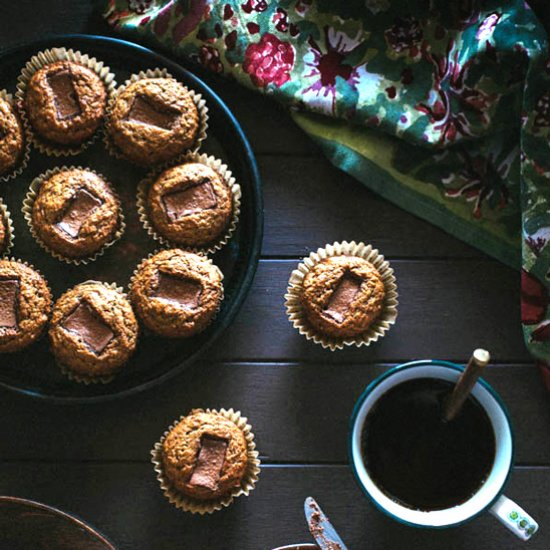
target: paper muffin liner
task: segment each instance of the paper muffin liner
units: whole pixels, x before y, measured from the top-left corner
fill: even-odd
[[[3,256],[7,256],[10,252],[13,246],[15,238],[14,228],[10,213],[6,206],[0,197],[0,218],[4,223],[5,228],[7,233],[7,241],[5,245],[0,249],[0,260]]]
[[[46,171],[35,178],[31,183],[28,191],[23,202],[22,212],[32,235],[38,244],[53,257],[68,264],[77,265],[86,265],[94,261],[101,256],[122,237],[126,227],[125,219],[120,199],[107,178],[90,168],[79,166],[60,166]],[[111,240],[104,244],[102,248],[89,257],[81,258],[68,258],[50,248],[43,242],[34,228],[32,216],[33,206],[39,192],[39,189],[42,183],[58,173],[73,169],[81,170],[85,170],[93,173],[105,181],[109,186],[115,198],[119,208],[119,223],[118,228]]]
[[[41,276],[50,294],[51,300],[51,305],[53,309],[54,300],[53,299],[53,293],[48,281],[42,272],[38,269],[32,264],[25,260],[12,256],[8,257],[8,256],[3,257],[0,253],[0,261],[4,261],[15,262],[22,264],[29,268],[33,270]],[[44,326],[42,332],[38,338],[31,345],[41,340],[46,334],[51,316],[51,313],[47,321]]]
[[[168,434],[185,416],[182,416],[171,425],[164,433],[160,441],[155,444],[151,452],[152,460],[162,491],[171,504],[183,511],[201,515],[210,514],[229,506],[236,498],[242,495],[248,496],[255,487],[259,477],[261,464],[252,431],[252,427],[248,424],[247,418],[242,416],[240,412],[232,409],[227,410],[223,408],[219,410],[213,409],[196,409],[197,411],[218,414],[231,421],[243,432],[247,443],[247,451],[248,461],[246,470],[239,486],[233,489],[230,494],[212,500],[204,501],[184,495],[171,486],[170,482],[164,474],[162,460],[162,449],[163,443]]]
[[[119,87],[110,98],[107,107],[107,112],[104,136],[104,144],[110,154],[116,158],[132,162],[132,161],[126,158],[113,142],[110,135],[109,121],[118,95],[124,91],[129,85],[140,80],[148,78],[165,78],[178,81],[164,68],[157,68],[145,70],[133,75]],[[207,138],[208,122],[209,116],[206,101],[201,95],[190,88],[180,83],[190,95],[197,108],[199,115],[199,127],[197,137],[194,145],[176,157],[164,163],[159,164],[156,168],[161,169],[172,164],[190,152],[196,152],[200,149],[202,142]]]
[[[207,257],[205,253],[198,252],[194,252],[199,255],[203,257],[214,267],[215,267],[220,275],[221,287],[221,294],[218,306],[215,313],[207,326],[209,326],[215,319],[219,313],[222,304],[225,298],[225,290],[223,282],[224,280],[224,275],[220,268],[213,262],[211,258]],[[150,253],[144,258],[142,259],[134,270],[130,279],[128,287],[128,292],[131,300],[131,289],[138,273],[138,272],[146,261],[160,252],[168,249],[157,249]],[[136,316],[143,327],[144,333],[148,333],[159,336],[146,326],[145,325],[136,311]],[[182,248],[174,247],[187,252],[193,252]]]
[[[8,172],[0,176],[0,182],[6,182],[20,175],[24,171],[28,164],[30,156],[31,143],[31,139],[22,115],[21,111],[18,107],[14,97],[5,90],[0,90],[0,98],[8,102],[13,108],[21,121],[24,138],[24,148],[21,157],[13,168],[11,172]]]
[[[20,107],[21,117],[31,142],[40,152],[50,156],[60,157],[64,156],[77,155],[92,144],[98,137],[102,128],[98,128],[92,137],[80,144],[65,146],[48,141],[37,134],[34,130],[27,115],[25,105],[25,97],[28,84],[34,73],[49,64],[59,61],[70,61],[78,63],[94,71],[101,79],[105,85],[107,100],[107,105],[117,86],[114,73],[101,61],[80,52],[64,48],[54,48],[41,51],[35,55],[28,61],[18,77],[16,94],[17,102]]]
[[[209,167],[219,174],[231,192],[232,198],[232,215],[226,229],[218,239],[209,245],[202,247],[187,246],[170,240],[158,233],[148,216],[147,205],[147,191],[149,187],[160,174],[162,170],[155,170],[149,174],[138,184],[137,199],[137,207],[139,218],[144,228],[151,237],[162,245],[168,247],[176,247],[188,251],[199,253],[213,254],[227,244],[236,230],[240,216],[242,191],[240,186],[236,181],[228,167],[220,160],[205,154],[189,153],[179,160],[178,164],[193,162],[201,163]]]
[[[393,270],[381,254],[371,246],[363,243],[345,242],[336,242],[314,252],[304,259],[291,274],[285,298],[286,311],[290,321],[297,330],[308,339],[332,351],[342,349],[346,346],[359,346],[369,345],[383,336],[395,322],[397,317],[398,296],[396,282]],[[301,296],[304,277],[317,264],[329,257],[342,255],[361,257],[371,263],[378,271],[384,283],[385,295],[383,307],[379,315],[364,333],[351,337],[337,338],[321,333],[309,324],[306,314],[302,306]]]
[[[114,374],[100,376],[86,375],[74,372],[71,368],[56,360],[56,365],[64,376],[72,381],[86,385],[86,386],[94,384],[108,384],[115,378],[118,373],[112,373]],[[128,299],[127,294],[125,293],[123,288],[114,283],[109,283],[93,280],[87,280],[74,286],[77,286],[93,283],[96,284],[100,284],[108,288],[116,291]]]

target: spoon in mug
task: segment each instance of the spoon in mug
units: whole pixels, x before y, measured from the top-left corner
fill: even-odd
[[[448,422],[453,420],[456,416],[464,403],[468,397],[486,365],[490,362],[490,355],[488,351],[478,348],[473,353],[465,369],[459,378],[452,393],[445,401],[443,408],[443,419]]]

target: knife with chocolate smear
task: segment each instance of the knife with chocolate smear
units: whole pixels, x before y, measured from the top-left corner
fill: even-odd
[[[304,503],[304,510],[309,529],[316,542],[321,550],[348,550],[346,546],[330,522],[317,503],[312,497],[307,497]]]

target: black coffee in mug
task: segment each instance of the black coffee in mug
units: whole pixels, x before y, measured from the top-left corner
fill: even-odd
[[[384,393],[367,416],[363,430],[363,459],[371,477],[378,487],[392,499],[407,507],[426,511],[446,509],[461,504],[470,498],[483,484],[492,468],[495,456],[495,436],[488,415],[472,395],[468,398],[456,418],[449,422],[443,421],[443,406],[445,398],[452,392],[455,383],[435,378],[422,378],[403,382]]]

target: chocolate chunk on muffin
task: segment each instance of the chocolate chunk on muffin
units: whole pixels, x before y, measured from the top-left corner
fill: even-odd
[[[69,61],[59,61],[49,64],[36,71],[29,80],[24,99],[24,104],[31,126],[39,137],[54,144],[65,146],[78,145],[92,137],[102,123],[106,112],[107,93],[104,83],[96,72],[80,63]]]
[[[58,362],[66,368],[83,377],[92,378],[108,376],[117,372],[130,358],[136,347],[138,335],[138,325],[130,304],[122,293],[104,284],[92,281],[80,284],[67,291],[55,304],[49,330],[51,349]]]
[[[21,122],[17,113],[13,106],[4,98],[0,96],[0,176],[7,175],[15,169],[20,162],[24,154],[25,142],[24,131]]]
[[[241,482],[246,471],[248,462],[246,438],[240,428],[233,422],[218,413],[194,410],[170,430],[162,445],[162,462],[165,474],[174,489],[186,496],[200,500],[215,499],[230,494]]]
[[[217,313],[223,296],[222,275],[219,269],[205,257],[177,249],[162,251],[144,261],[138,268],[131,282],[130,289],[130,299],[139,317],[148,328],[159,335],[170,338],[188,337],[203,331]]]
[[[304,277],[302,288],[301,300],[308,322],[321,333],[338,338],[355,336],[366,331],[382,311],[385,295],[385,288],[380,273],[372,264],[363,258],[351,256],[334,256],[325,259],[314,266]]]
[[[218,240],[226,230],[232,216],[233,202],[231,190],[225,181],[215,170],[204,164],[197,162],[190,162],[167,169],[161,173],[149,187],[147,191],[146,204],[147,215],[154,230],[162,237],[176,244],[191,247],[204,247]]]
[[[48,248],[65,258],[74,259],[91,257],[114,239],[121,226],[121,210],[119,201],[110,186],[103,178],[91,171],[78,168],[69,168],[61,171],[41,182],[35,199],[32,205],[31,223],[37,238]]]
[[[199,113],[191,94],[187,89],[174,79],[166,78],[145,78],[130,84],[116,97],[109,116],[107,129],[113,143],[123,156],[134,163],[147,166],[165,162],[176,157],[196,144],[199,131]]]
[[[0,260],[0,352],[13,352],[21,350],[36,341],[41,335],[48,321],[52,303],[51,294],[47,284],[41,275],[32,268],[20,262],[8,260]]]

